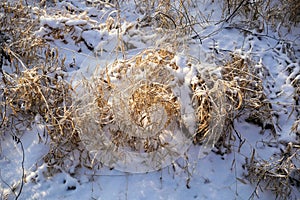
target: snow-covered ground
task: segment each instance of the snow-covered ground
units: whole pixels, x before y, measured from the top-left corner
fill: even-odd
[[[283,27],[275,31],[265,23],[263,32],[253,29],[246,29],[238,16],[225,23],[221,1],[192,0],[187,12],[197,20],[191,32],[183,35],[172,30],[172,20],[162,23],[155,12],[150,13],[151,20],[145,18],[142,5],[138,6],[138,1],[120,1],[116,6],[94,0],[86,1],[74,0],[46,1],[44,6],[33,0],[26,0],[32,9],[43,13],[40,19],[40,29],[36,31],[36,35],[45,38],[53,48],[58,48],[59,55],[65,59],[65,69],[66,79],[74,84],[81,79],[83,75],[89,79],[95,70],[95,66],[103,67],[114,62],[118,58],[129,58],[146,49],[156,48],[177,49],[177,63],[185,62],[178,58],[185,56],[194,61],[201,70],[205,69],[212,73],[219,73],[219,68],[232,52],[251,59],[262,73],[256,75],[262,78],[265,93],[271,104],[276,137],[271,129],[267,129],[261,134],[263,127],[248,122],[242,117],[234,121],[235,130],[231,142],[230,152],[217,152],[215,148],[206,156],[198,157],[202,150],[201,145],[191,145],[187,152],[182,152],[182,157],[160,170],[143,173],[124,172],[104,166],[91,169],[79,165],[78,157],[74,156],[67,169],[57,166],[57,173],[51,173],[43,158],[49,151],[50,139],[45,129],[45,124],[38,115],[20,139],[21,143],[14,140],[9,132],[0,134],[0,199],[15,199],[21,188],[19,199],[120,199],[263,199],[275,199],[276,195],[270,191],[257,187],[246,178],[247,172],[245,166],[254,152],[256,158],[269,161],[276,160],[278,154],[284,151],[288,142],[293,142],[299,158],[299,131],[291,131],[293,124],[300,116],[299,101],[296,100],[300,77],[300,27],[292,27],[290,31]],[[293,187],[290,199],[300,199],[300,187]],[[115,52],[116,46],[120,45],[120,40],[124,43],[119,54]],[[168,32],[158,27],[162,24],[169,27]],[[298,170],[300,166],[299,160],[295,164]],[[21,185],[23,168],[25,176]]]

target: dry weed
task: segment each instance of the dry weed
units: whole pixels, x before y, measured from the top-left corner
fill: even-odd
[[[3,93],[3,97],[5,100],[5,119],[11,120],[11,126],[13,127],[20,122],[28,127],[36,116],[41,116],[42,120],[46,125],[47,133],[50,135],[52,151],[58,152],[63,155],[60,151],[62,149],[73,149],[72,147],[79,142],[76,138],[75,127],[72,119],[71,102],[70,93],[72,89],[70,85],[61,79],[59,75],[54,76],[40,73],[38,72],[44,71],[39,68],[33,68],[21,72],[19,76],[13,76],[6,74],[5,77],[5,85]]]
[[[132,120],[137,125],[148,130],[145,124],[152,124],[150,117],[154,109],[153,105],[162,106],[166,112],[168,118],[165,126],[168,126],[171,121],[178,116],[180,106],[173,95],[169,84],[174,80],[174,76],[170,73],[170,69],[178,69],[175,63],[170,63],[174,55],[169,52],[164,50],[156,51],[148,50],[136,56],[132,59],[124,61],[118,61],[112,64],[109,71],[105,70],[101,72],[101,77],[94,81],[95,85],[84,83],[89,89],[96,88],[95,92],[93,94],[96,98],[95,100],[102,114],[100,114],[100,122],[103,121],[102,126],[112,121],[116,121],[120,123],[125,120]],[[121,104],[123,106],[114,105],[114,108],[107,102]],[[122,82],[122,86],[112,82],[112,78],[116,83],[116,80]],[[114,114],[113,118],[117,118],[119,120],[113,120],[111,114],[107,114],[113,110]],[[130,94],[127,96],[122,95],[126,92]],[[137,131],[128,131],[132,133]]]
[[[2,2],[0,4],[0,9],[3,15],[0,19],[0,31],[5,34],[9,36],[11,41],[5,49],[8,54],[12,54],[18,55],[19,58],[22,58],[22,62],[27,66],[37,62],[40,58],[43,53],[43,49],[47,44],[40,38],[34,36],[34,31],[38,30],[39,20],[38,13],[33,10],[27,6],[25,6],[20,2],[16,3]],[[15,62],[14,66],[20,65],[20,62],[14,59],[10,62]]]
[[[51,139],[50,145],[51,149],[45,160],[49,165],[56,164],[63,166],[64,162],[63,158],[69,156],[79,142],[72,119],[72,106],[71,97],[72,89],[71,85],[64,80],[65,75],[63,71],[64,60],[59,58],[57,49],[50,49],[45,40],[35,35],[34,31],[38,29],[39,18],[37,13],[21,3],[11,4],[7,2],[1,2],[0,9],[5,14],[0,17],[1,32],[9,34],[9,39],[1,43],[1,51],[7,55],[10,65],[1,65],[1,78],[2,78],[0,95],[1,99],[1,118],[0,126],[1,132],[15,132],[19,136],[24,133],[24,129],[29,128],[36,117],[40,117],[45,126],[45,130]],[[13,22],[14,26],[10,26]]]
[[[240,16],[242,21],[247,22],[243,24],[248,28],[255,28],[259,31],[263,31],[268,29],[264,24],[269,24],[273,28],[277,30],[281,26],[285,27],[289,29],[293,26],[297,26],[300,20],[300,15],[299,11],[300,5],[299,1],[295,0],[278,0],[280,1],[273,0],[269,0],[265,1],[261,0],[256,1],[236,0],[229,0],[224,2],[224,8],[223,12],[225,12],[227,16],[226,19],[227,21],[231,19],[236,16]]]
[[[261,134],[267,129],[270,129],[274,137],[277,136],[272,117],[272,110],[265,94],[261,78],[255,74],[259,74],[259,68],[256,68],[253,62],[247,58],[244,58],[238,55],[233,55],[232,60],[223,66],[221,70],[223,84],[226,85],[226,90],[222,93],[226,95],[226,101],[229,105],[225,108],[229,113],[226,121],[229,127],[233,127],[233,120],[241,116],[245,117],[246,122],[256,124],[262,128]],[[251,182],[257,184],[256,190],[253,194],[251,198],[258,194],[258,189],[274,191],[278,199],[287,199],[293,196],[291,186],[299,184],[294,177],[300,175],[294,175],[299,173],[299,166],[297,166],[299,161],[299,144],[294,143],[290,143],[286,145],[286,149],[276,161],[256,160],[254,151],[251,159],[246,158],[248,175],[247,176]],[[223,140],[226,138],[226,131],[223,131],[221,138],[216,145],[220,152],[220,147],[230,148],[230,141]],[[231,134],[227,132],[227,136],[231,137]],[[297,125],[293,125],[295,130]]]
[[[210,149],[214,146],[220,148],[224,146],[227,152],[231,151],[230,141],[232,136],[231,134],[233,125],[233,121],[241,116],[247,116],[247,121],[261,126],[263,130],[268,129],[274,129],[272,121],[271,110],[263,90],[262,81],[260,78],[255,75],[256,73],[254,65],[250,60],[237,55],[233,55],[232,59],[221,68],[222,79],[216,79],[210,78],[212,80],[212,86],[209,86],[205,80],[199,75],[197,79],[193,82],[192,87],[194,94],[194,99],[197,106],[197,116],[198,126],[197,133],[194,139],[194,143],[200,143]]]
[[[250,198],[259,197],[259,190],[270,190],[276,194],[276,198],[281,199],[286,199],[297,198],[297,189],[300,190],[300,185],[299,176],[300,178],[299,153],[300,148],[299,144],[295,144],[291,142],[286,144],[286,149],[279,154],[274,156],[276,157],[271,160],[257,160],[255,157],[255,152],[254,150],[250,159],[246,158],[246,168],[248,172],[247,177],[251,183],[256,183],[256,188]],[[295,190],[292,188],[295,187]]]
[[[79,142],[74,123],[72,120],[72,104],[70,95],[72,91],[70,84],[66,83],[58,73],[54,74],[44,74],[45,70],[38,67],[25,70],[17,74],[19,75],[6,73],[4,77],[5,81],[3,88],[2,98],[3,100],[1,129],[4,130],[8,129],[13,130],[19,134],[23,134],[22,126],[30,128],[31,125],[38,115],[41,117],[41,121],[45,124],[45,130],[51,139],[49,155],[45,156],[45,160],[51,167],[54,164],[64,167],[65,158],[77,147]]]
[[[115,167],[121,170],[136,172],[144,172],[150,170],[160,169],[169,160],[180,155],[179,149],[183,148],[187,148],[193,133],[188,133],[193,127],[187,126],[182,118],[186,114],[182,106],[187,106],[181,104],[180,92],[175,89],[185,87],[183,83],[179,81],[174,72],[179,69],[174,60],[174,54],[166,50],[146,50],[141,53],[128,60],[119,60],[102,70],[90,81],[85,80],[80,85],[76,99],[77,105],[76,117],[75,120],[82,140],[95,159],[111,167]],[[85,94],[81,93],[85,90]],[[172,144],[176,140],[176,144]]]
[[[145,17],[141,21],[140,23],[142,27],[148,26],[155,27],[162,32],[166,32],[170,35],[175,30],[178,36],[180,32],[181,37],[192,32],[196,33],[192,26],[197,23],[194,18],[190,14],[189,7],[194,3],[189,0],[170,0],[166,1],[156,0],[151,0],[149,1],[142,1],[136,2],[137,9],[141,12],[145,13]]]
[[[261,78],[255,74],[259,74],[259,69],[255,68],[255,66],[253,62],[247,58],[243,58],[237,55],[233,55],[232,61],[228,62],[221,70],[222,76],[225,81],[229,82],[229,87],[233,89],[232,93],[236,94],[236,97],[231,98],[233,105],[236,105],[238,112],[235,114],[238,116],[247,113],[248,117],[247,117],[246,121],[256,124],[262,127],[262,129],[271,129],[275,135],[271,112],[271,107],[264,92]],[[233,100],[238,98],[238,101]]]

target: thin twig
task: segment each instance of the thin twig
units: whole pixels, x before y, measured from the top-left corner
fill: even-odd
[[[18,138],[15,134],[11,134],[13,138],[13,139],[16,143],[21,145],[22,155],[22,163],[21,161],[22,173],[21,184],[20,189],[18,193],[19,194],[14,194],[16,195],[15,200],[19,200],[18,199],[20,196],[21,195],[24,184],[25,174],[24,164],[25,158],[25,153],[23,144],[19,137]]]
[[[15,196],[17,196],[14,191],[12,187],[4,180],[2,179],[1,170],[0,168],[0,179],[10,190]]]
[[[231,18],[235,15],[235,13],[239,10],[246,0],[241,1],[240,3],[230,16],[225,19],[225,22],[228,22],[230,19]]]

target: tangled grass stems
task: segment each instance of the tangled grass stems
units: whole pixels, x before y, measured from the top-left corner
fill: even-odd
[[[18,124],[22,120],[29,124],[36,115],[40,115],[46,123],[46,128],[51,138],[51,150],[44,160],[51,166],[68,166],[74,149],[84,152],[79,148],[80,140],[73,116],[74,108],[72,104],[72,89],[71,85],[63,81],[63,74],[57,73],[57,69],[61,69],[63,64],[58,59],[57,50],[52,57],[53,52],[48,48],[45,55],[45,61],[41,61],[41,50],[47,48],[45,41],[34,36],[33,31],[37,25],[31,19],[27,8],[19,4],[11,6],[2,2],[1,7],[6,17],[1,17],[2,32],[12,32],[12,42],[1,49],[9,55],[14,72],[10,73],[2,72],[4,83],[1,93],[2,100],[1,107],[1,129],[5,128],[9,118],[14,118]],[[209,87],[200,75],[197,83],[191,85],[194,92],[194,100],[197,106],[197,112],[198,127],[194,142],[201,143],[210,147],[216,144],[217,148],[225,143],[217,144],[217,140],[230,132],[230,126],[235,119],[243,114],[248,113],[247,121],[260,125],[264,130],[272,124],[270,108],[263,90],[262,82],[250,61],[235,54],[231,61],[224,65],[221,72],[222,79],[214,81],[213,87]],[[170,85],[174,77],[160,67],[166,65],[175,70],[179,67],[170,61],[174,58],[174,53],[164,50],[144,52],[131,60],[139,66],[131,75],[136,75],[155,62],[159,67],[150,69],[148,76],[154,78],[155,84],[144,82],[138,82],[140,87],[136,87],[129,104],[119,101],[121,106],[127,106],[131,108],[130,119],[138,123],[140,127],[149,126],[146,122],[151,121],[151,112],[156,110],[146,103],[149,99],[153,103],[162,105],[157,110],[163,107],[166,111],[167,118],[165,126],[169,125],[172,120],[178,116],[179,106],[174,96],[170,95]],[[99,119],[98,123],[102,127],[114,121],[114,115],[110,112],[111,108],[105,98],[108,90],[113,90],[115,86],[110,79],[111,73],[117,80],[129,71],[127,63],[117,62],[113,64],[121,66],[115,71],[105,70],[102,78],[97,79],[96,85],[87,85],[97,98],[88,103],[96,104]],[[134,150],[140,150],[141,145],[144,152],[153,152],[160,146],[165,145],[157,138],[152,138],[155,142],[146,139],[137,144],[136,140],[120,131],[112,131],[111,136],[113,143],[119,147],[129,147]],[[157,16],[160,26],[166,29],[173,29],[169,24],[170,20],[176,29],[185,21],[189,21],[186,10],[182,6],[178,16],[174,15],[169,4],[161,3]],[[249,173],[255,174],[253,180],[263,173],[263,177],[259,177],[259,182],[271,177],[286,178],[281,183],[285,186],[287,174],[299,169],[296,168],[285,170],[286,174],[271,171],[277,167],[277,163],[270,167],[268,162],[263,162],[264,170],[249,167]],[[4,25],[9,21],[13,21],[20,30],[24,29],[24,35]],[[298,131],[299,120],[293,125],[293,131]],[[80,158],[87,157],[85,162],[92,162],[88,155]],[[23,23],[25,19],[29,19],[28,23]],[[128,78],[134,84],[136,80]],[[276,191],[280,186],[271,189]],[[295,153],[291,159],[297,158]],[[284,192],[283,196],[290,195]],[[18,17],[23,18],[18,22]],[[56,37],[61,37],[62,32]],[[125,113],[120,113],[121,118]],[[292,148],[298,148],[294,144]],[[211,123],[216,120],[217,124]],[[281,190],[279,194],[281,198]]]
[[[67,82],[63,81],[59,75],[44,74],[45,70],[42,70],[38,67],[22,71],[18,76],[11,74],[5,76],[6,82],[2,96],[5,100],[4,104],[6,109],[4,119],[16,118],[15,124],[21,121],[26,126],[30,126],[31,123],[37,115],[41,116],[46,125],[47,131],[51,138],[53,149],[57,152],[64,149],[73,149],[69,146],[77,145],[79,141],[76,138],[74,122],[72,120],[72,104],[71,99],[72,87]]]
[[[239,16],[244,26],[250,28],[254,28],[261,32],[262,31],[267,31],[268,27],[265,26],[266,24],[271,25],[272,28],[278,31],[282,27],[288,28],[290,31],[292,26],[297,26],[300,20],[300,15],[299,11],[300,5],[299,1],[295,0],[278,0],[280,1],[273,0],[261,1],[263,0],[256,1],[234,0],[223,1],[223,13],[228,16],[225,19],[227,22],[235,17]]]
[[[70,158],[79,145],[79,141],[73,120],[73,110],[71,94],[73,90],[71,84],[65,81],[64,64],[64,59],[59,58],[59,53],[57,49],[51,49],[44,39],[34,34],[39,26],[39,13],[28,6],[24,6],[21,2],[16,3],[0,2],[0,10],[5,14],[0,17],[1,33],[8,35],[9,32],[9,38],[1,42],[1,51],[8,55],[3,58],[7,59],[11,64],[1,66],[1,73],[3,82],[1,82],[1,102],[0,106],[1,110],[1,133],[6,131],[10,128],[15,129],[19,137],[23,134],[26,128],[30,128],[33,122],[40,117],[45,126],[45,130],[51,139],[49,152],[44,158],[49,167],[60,166],[67,170]],[[14,23],[14,27],[8,25]]]
[[[149,133],[158,131],[162,128],[167,128],[172,121],[179,117],[180,106],[172,92],[170,85],[174,79],[173,75],[169,71],[178,68],[175,63],[171,62],[175,54],[165,50],[146,50],[130,59],[125,61],[117,61],[110,66],[109,71],[106,67],[93,81],[83,81],[82,85],[93,97],[87,97],[89,102],[82,103],[92,107],[95,103],[97,106],[97,113],[91,114],[97,116],[97,122],[100,128],[105,126],[111,123],[120,126],[120,130],[110,131],[113,143],[118,146],[125,147],[128,145],[134,150],[138,150],[141,145],[137,140],[137,135],[144,138],[145,131]],[[153,147],[159,144],[159,139],[155,138],[158,142],[154,146],[150,144],[151,137],[144,141],[143,147],[145,152],[150,152],[154,151]],[[159,122],[152,113],[160,112],[160,109],[164,110],[166,118]],[[84,128],[86,125],[84,114],[78,121],[78,127]],[[89,116],[95,109],[89,110]],[[131,146],[135,143],[139,144],[136,146]],[[128,130],[131,126],[134,130]],[[117,84],[118,80],[122,85]],[[131,136],[132,132],[136,137]],[[141,80],[141,75],[145,76]],[[82,112],[86,112],[85,107]]]
[[[299,190],[300,186],[299,177],[300,177],[299,154],[300,148],[299,144],[295,144],[291,142],[285,144],[286,148],[273,160],[258,160],[255,155],[255,151],[253,151],[250,159],[246,159],[246,168],[248,173],[246,176],[250,182],[256,184],[256,188],[250,197],[252,200],[255,196],[259,197],[259,193],[258,189],[259,187],[265,190],[269,190],[275,193],[277,199],[284,199],[297,198],[297,194],[293,194],[292,188],[295,187]]]
[[[6,50],[11,52],[18,56],[26,66],[30,65],[37,62],[42,54],[43,49],[47,45],[44,40],[34,35],[34,31],[36,31],[39,27],[39,13],[35,10],[34,12],[31,7],[26,6],[21,2],[12,3],[5,1],[0,3],[0,9],[3,14],[0,18],[1,32],[9,36],[10,40]],[[20,61],[16,61],[15,66],[22,63]],[[11,26],[12,23],[15,26]]]
[[[197,106],[197,116],[198,126],[197,133],[194,139],[194,143],[198,143],[211,148],[214,146],[226,146],[226,149],[230,152],[230,144],[226,144],[226,135],[231,135],[233,121],[241,116],[247,115],[248,121],[260,125],[264,129],[273,127],[271,112],[267,99],[264,93],[261,79],[255,75],[257,73],[253,63],[248,59],[237,55],[233,55],[231,60],[223,66],[221,68],[221,79],[213,80],[212,86],[209,86],[206,81],[201,76],[201,74],[194,80],[191,86],[194,92],[194,96],[193,98]]]
[[[184,113],[193,109],[186,103],[181,105],[182,101],[188,101],[189,96],[182,96],[180,95],[189,92],[185,79],[180,79],[178,75],[180,68],[176,63],[175,54],[165,49],[147,49],[129,59],[124,60],[120,59],[105,68],[103,68],[90,80],[85,80],[80,84],[82,88],[75,89],[79,92],[74,101],[78,103],[78,108],[76,111],[76,122],[82,140],[95,159],[102,162],[107,166],[112,167],[116,167],[120,170],[135,172],[144,172],[150,170],[159,169],[166,164],[168,160],[177,158],[181,153],[177,150],[182,148],[186,149],[193,134],[194,124],[192,113]],[[132,157],[134,158],[133,162],[137,163],[138,167],[129,162]],[[185,121],[188,116],[191,120],[189,124]],[[173,141],[178,141],[174,145]],[[123,163],[127,163],[126,167]]]

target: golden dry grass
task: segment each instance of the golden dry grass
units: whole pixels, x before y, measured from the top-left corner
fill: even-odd
[[[231,131],[230,127],[234,119],[246,113],[251,121],[255,122],[255,120],[268,122],[272,124],[270,108],[263,90],[262,81],[260,78],[255,75],[255,69],[254,64],[248,59],[243,58],[238,55],[233,55],[231,60],[221,68],[222,79],[213,81],[214,86],[210,88],[201,76],[193,83],[192,88],[194,92],[194,99],[197,104],[197,116],[199,125],[194,143],[202,142],[207,134],[217,138]],[[212,121],[217,125],[211,126]],[[213,118],[212,113],[217,113]],[[217,128],[217,126],[224,127],[222,128]],[[214,131],[215,129],[219,131]]]
[[[79,141],[75,131],[75,127],[72,118],[72,106],[71,97],[72,89],[71,85],[64,80],[65,73],[62,70],[64,61],[59,58],[57,49],[51,49],[44,39],[39,37],[34,34],[39,25],[39,13],[27,6],[25,6],[20,2],[13,4],[6,2],[1,2],[0,7],[5,16],[0,18],[1,32],[8,35],[10,41],[3,43],[3,49],[9,58],[9,68],[3,68],[1,71],[2,78],[0,95],[1,99],[1,121],[0,126],[1,132],[14,132],[18,137],[25,133],[23,132],[31,126],[37,116],[41,117],[42,123],[45,124],[45,130],[51,138],[49,154],[45,156],[45,161],[50,165],[56,164],[60,165],[64,162],[63,157],[67,157],[72,150],[77,146]]]
[[[81,87],[87,88],[90,94],[86,97],[88,102],[77,100],[79,106],[76,120],[78,128],[82,131],[82,134],[86,134],[88,124],[85,120],[85,113],[91,113],[97,117],[98,124],[95,131],[99,134],[103,131],[102,128],[107,125],[122,127],[121,128],[109,131],[113,143],[118,147],[129,147],[134,151],[141,151],[141,145],[144,152],[151,152],[163,145],[158,136],[161,130],[170,128],[170,123],[179,119],[180,115],[180,105],[173,93],[170,84],[174,79],[171,71],[179,68],[176,64],[172,62],[174,54],[165,50],[146,50],[139,54],[128,60],[118,60],[95,76],[92,81],[84,81]],[[159,113],[166,117],[165,122],[162,118],[160,123],[152,113]],[[93,102],[97,102],[97,107],[93,106]],[[89,107],[97,109],[92,111]],[[83,106],[87,103],[89,106]],[[147,137],[143,134],[149,134]]]
[[[19,58],[22,58],[22,62],[27,66],[37,62],[41,58],[37,55],[41,55],[44,47],[48,45],[42,39],[34,36],[33,32],[36,31],[39,25],[38,13],[36,11],[35,15],[37,19],[33,18],[33,10],[28,7],[23,5],[24,4],[20,2],[16,3],[10,3],[5,1],[0,3],[0,8],[5,17],[0,17],[1,32],[6,34],[10,37],[11,41],[7,47],[5,47],[8,54],[13,54],[18,55]],[[20,65],[20,62],[13,59],[12,62],[15,62],[15,66]]]
[[[51,140],[49,153],[44,157],[45,162],[54,167],[59,166],[67,169],[74,151],[79,151],[81,164],[90,168],[92,160],[82,146],[78,133],[93,130],[95,134],[108,124],[119,123],[126,123],[123,116],[128,116],[132,124],[147,130],[153,128],[154,118],[151,114],[159,109],[165,109],[166,120],[157,127],[163,124],[163,128],[168,128],[173,121],[178,121],[180,114],[180,104],[172,92],[172,83],[175,77],[170,72],[179,68],[172,60],[176,54],[165,49],[155,50],[147,50],[126,61],[117,61],[113,64],[111,69],[102,70],[101,74],[94,78],[92,82],[83,80],[83,86],[91,95],[83,108],[77,107],[80,102],[74,102],[73,89],[70,83],[64,82],[63,61],[58,56],[58,50],[50,49],[45,40],[35,36],[33,32],[38,26],[38,13],[36,13],[37,20],[32,18],[32,10],[21,3],[13,4],[2,2],[0,8],[5,17],[0,17],[1,32],[10,34],[11,42],[3,44],[3,49],[9,56],[11,72],[2,72],[0,113],[1,115],[0,130],[4,132],[10,129],[22,134],[21,125],[29,126],[37,115],[41,116]],[[242,115],[247,115],[247,121],[260,125],[264,129],[271,127],[274,134],[274,126],[272,122],[271,109],[265,95],[261,78],[257,76],[257,72],[252,61],[239,55],[233,55],[232,59],[223,66],[221,72],[221,79],[212,79],[212,86],[199,74],[196,81],[191,86],[198,125],[193,142],[209,146],[225,146],[230,150],[229,142],[233,120]],[[291,175],[298,170],[293,163],[298,159],[299,145],[295,144],[286,144],[287,148],[276,162],[259,160],[252,156],[247,166],[249,180],[258,185],[263,181],[266,189],[274,190],[279,198],[288,198],[291,184]],[[129,148],[134,151],[153,152],[165,144],[156,135],[138,140],[124,130],[112,129],[109,133],[109,137],[116,146],[122,148]],[[175,29],[187,22],[188,17],[183,2],[174,14],[170,1],[158,1],[157,19],[159,27],[165,29]],[[278,14],[274,8],[267,10],[264,19],[274,21],[280,21],[285,24],[287,18],[295,23],[299,23],[299,1],[289,0],[287,4],[283,4]],[[119,95],[123,91],[116,91],[116,85],[112,79],[118,79],[126,82],[124,89],[133,86],[126,103],[120,98],[111,96],[115,94]],[[71,33],[74,27],[64,30],[53,30],[54,39],[64,39],[62,35]],[[95,116],[95,124],[91,127],[86,127],[88,115]],[[255,7],[252,20],[261,14],[261,8]],[[235,9],[241,1],[226,1],[230,5],[234,5],[231,10]],[[294,123],[292,131],[299,133],[299,120]],[[141,81],[136,78],[141,73],[145,74],[146,81]],[[243,7],[247,16],[250,8]],[[152,1],[146,9],[150,8],[156,1]],[[85,115],[80,113],[89,106]],[[299,95],[298,89],[294,95],[297,99]],[[109,104],[113,101],[120,104],[116,105]]]

